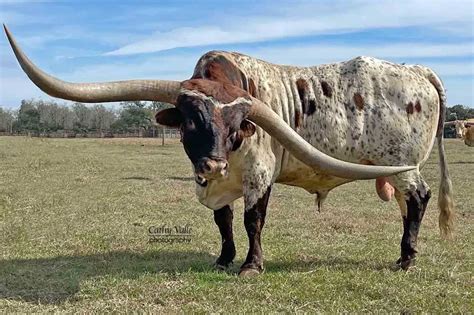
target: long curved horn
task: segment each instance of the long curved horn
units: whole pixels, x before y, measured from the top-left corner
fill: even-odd
[[[316,168],[326,174],[349,179],[371,179],[388,176],[415,169],[417,166],[377,166],[356,164],[336,159],[320,151],[307,142],[277,115],[273,110],[257,99],[252,98],[252,103],[248,118],[251,120],[280,142],[280,144],[299,160],[309,166]]]
[[[4,24],[4,29],[14,53],[21,67],[34,84],[38,86],[43,91],[51,96],[74,101],[87,103],[142,100],[145,101],[158,101],[175,104],[180,88],[180,82],[176,81],[152,80],[136,80],[120,81],[97,83],[72,83],[63,81],[49,75],[41,70],[30,61],[18,46],[13,36]]]

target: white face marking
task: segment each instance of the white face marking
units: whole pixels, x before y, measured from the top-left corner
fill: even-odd
[[[206,95],[205,94],[195,90],[190,90],[182,88],[180,91],[180,94],[183,94],[191,97],[195,97],[200,99],[213,101],[214,103],[214,99]]]
[[[251,100],[241,97],[238,98],[233,101],[233,102],[225,104],[218,103],[217,101],[213,100],[214,104],[219,108],[231,107],[235,105],[245,104],[250,106],[252,104]]]

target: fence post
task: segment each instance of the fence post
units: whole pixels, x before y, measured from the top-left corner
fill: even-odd
[[[166,145],[165,144],[165,128],[162,128],[162,146]]]

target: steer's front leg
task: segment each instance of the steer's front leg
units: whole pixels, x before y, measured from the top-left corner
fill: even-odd
[[[244,222],[249,240],[249,250],[246,259],[239,272],[239,276],[250,276],[259,274],[263,272],[263,262],[261,242],[261,233],[265,222],[266,210],[271,190],[271,186],[269,186],[263,196],[258,199],[255,205],[249,208],[246,207],[244,215]]]
[[[236,254],[235,245],[234,245],[232,224],[233,218],[233,210],[231,205],[227,205],[220,209],[214,211],[214,220],[218,227],[221,235],[222,242],[222,246],[221,253],[215,264],[218,269],[225,269],[231,265]]]

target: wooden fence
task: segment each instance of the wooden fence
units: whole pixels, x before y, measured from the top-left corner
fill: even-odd
[[[180,133],[178,129],[160,128],[151,128],[146,130],[140,129],[134,130],[130,130],[123,132],[113,132],[109,130],[101,130],[83,131],[61,130],[52,132],[42,131],[38,131],[10,132],[0,131],[0,136],[28,136],[33,137],[56,138],[130,138],[134,137],[147,138],[161,138],[163,139],[180,138]]]

